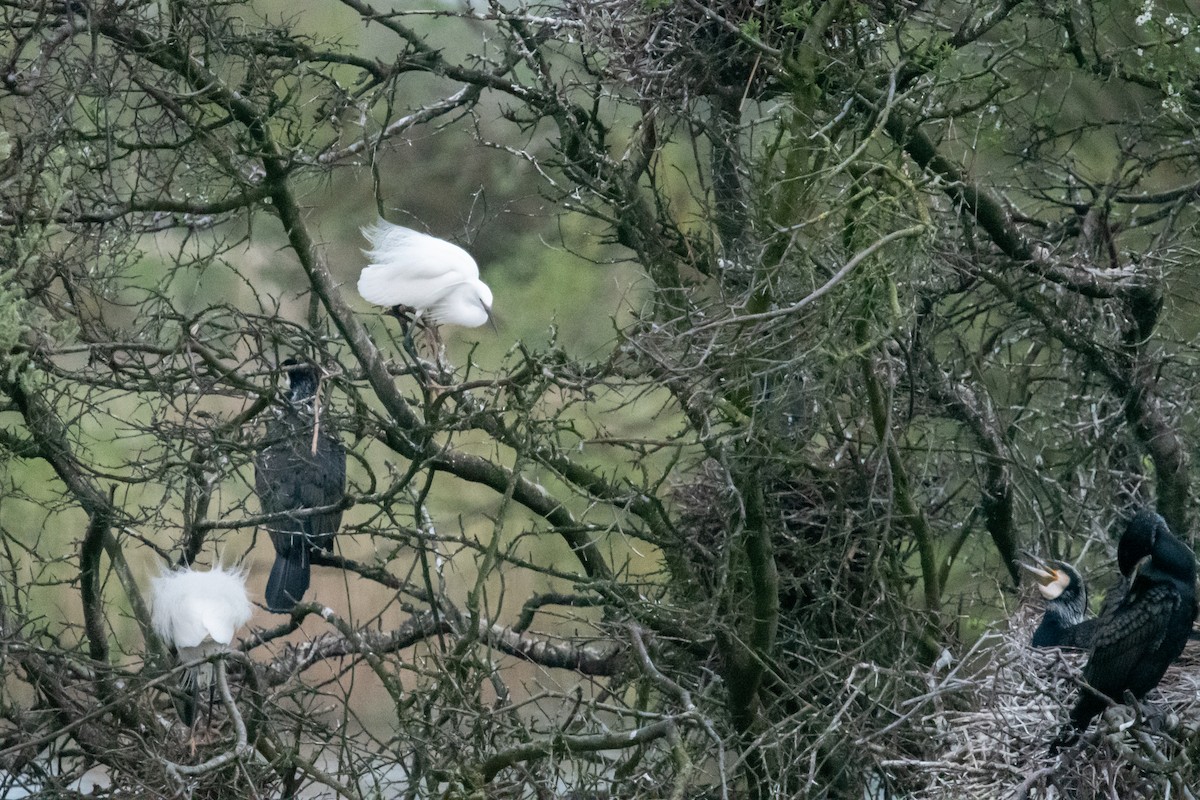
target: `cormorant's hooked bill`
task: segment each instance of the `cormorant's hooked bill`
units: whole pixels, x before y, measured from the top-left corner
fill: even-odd
[[[1020,566],[1038,579],[1038,589],[1047,602],[1042,620],[1032,637],[1031,644],[1036,647],[1087,647],[1091,642],[1080,642],[1076,629],[1083,623],[1087,610],[1087,593],[1085,583],[1080,573],[1071,565],[1057,560],[1046,561],[1030,556],[1032,563],[1021,562]]]
[[[265,593],[268,610],[287,614],[303,597],[310,584],[311,552],[315,550],[331,551],[334,537],[340,526],[342,512],[340,508],[313,513],[295,513],[340,504],[345,493],[346,449],[326,422],[318,417],[315,400],[319,386],[319,375],[315,367],[289,359],[280,365],[287,371],[290,386],[286,403],[268,423],[266,437],[256,459],[255,487],[264,514],[297,514],[267,522],[266,527],[276,552]]]

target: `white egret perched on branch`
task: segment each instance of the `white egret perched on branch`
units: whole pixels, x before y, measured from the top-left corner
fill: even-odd
[[[189,568],[167,572],[151,579],[152,627],[157,635],[176,649],[181,662],[186,664],[219,653],[228,652],[235,632],[251,618],[252,607],[246,593],[244,572],[226,569],[218,565],[207,571],[199,571]],[[179,713],[189,727],[195,720],[195,710],[200,691],[212,682],[212,664],[205,663],[186,670],[181,682],[186,697]]]
[[[389,308],[403,321],[410,316],[431,326],[447,324],[474,328],[492,320],[493,295],[489,287],[480,279],[477,264],[464,249],[445,241],[380,219],[375,224],[361,228],[371,247],[363,252],[371,263],[362,270],[357,286],[359,294],[370,303]]]

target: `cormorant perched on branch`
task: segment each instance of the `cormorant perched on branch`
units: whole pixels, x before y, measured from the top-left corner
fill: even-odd
[[[267,438],[256,460],[256,489],[263,513],[282,514],[338,505],[345,495],[346,451],[339,440],[320,420],[316,408],[318,377],[315,367],[288,359],[281,366],[288,371],[290,389],[286,404],[267,425]],[[310,552],[317,549],[332,550],[333,538],[340,525],[342,510],[338,508],[270,521],[266,526],[276,552],[265,593],[266,605],[272,612],[287,613],[301,600],[310,583]]]
[[[1032,564],[1021,563],[1021,567],[1033,574],[1039,581],[1038,589],[1047,601],[1042,620],[1032,637],[1031,644],[1035,647],[1068,647],[1086,649],[1090,647],[1096,619],[1084,620],[1087,610],[1087,591],[1083,578],[1073,566],[1058,560],[1044,561],[1033,556],[1036,563]]]
[[[1085,684],[1070,717],[1071,729],[1060,735],[1051,748],[1052,752],[1075,741],[1109,702],[1124,702],[1126,691],[1139,700],[1158,684],[1168,667],[1181,653],[1188,639],[1197,610],[1195,593],[1196,567],[1193,551],[1171,533],[1163,518],[1150,510],[1141,510],[1130,522],[1118,546],[1118,565],[1127,582],[1127,590],[1112,610],[1098,619],[1095,628],[1091,654],[1083,672]]]

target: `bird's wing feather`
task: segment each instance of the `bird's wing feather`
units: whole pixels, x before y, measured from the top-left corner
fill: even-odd
[[[256,476],[256,488],[262,511],[266,514],[282,514],[303,507],[299,497],[303,482],[295,467],[294,459],[288,458],[285,453],[276,450],[260,461]],[[269,530],[280,531],[299,531],[299,524],[285,517],[267,522],[266,526]]]
[[[1180,602],[1180,597],[1171,584],[1154,583],[1142,588],[1136,582],[1114,612],[1097,627],[1093,641],[1093,652],[1084,671],[1084,679],[1095,688],[1119,701],[1123,698],[1112,696],[1125,688],[1131,675],[1146,655],[1160,644],[1166,632],[1168,621]]]
[[[394,267],[411,279],[431,278],[452,273],[462,280],[478,279],[479,275],[475,261],[464,249],[447,241],[379,219],[374,225],[364,227],[362,231],[372,247],[364,252],[372,263]]]
[[[1092,617],[1062,631],[1061,639],[1058,643],[1059,647],[1087,650],[1091,649],[1094,643],[1096,631],[1098,630],[1099,617]]]
[[[427,309],[440,301],[456,287],[465,283],[467,279],[448,281],[445,272],[433,276],[413,275],[390,264],[371,264],[362,271],[357,286],[359,294],[367,301],[382,306],[404,305],[419,309]]]
[[[341,442],[322,424],[321,431],[314,443],[312,419],[291,411],[268,427],[267,445],[260,451],[256,464],[256,489],[264,513],[280,514],[337,504],[344,497],[346,476],[346,451]],[[309,585],[310,550],[314,548],[331,549],[334,536],[340,527],[343,512],[338,510],[275,520],[266,525],[276,554],[265,592],[268,609],[277,612],[288,612],[302,598]]]
[[[207,637],[219,645],[225,646],[229,645],[237,628],[231,613],[231,606],[219,598],[213,598],[213,602],[209,603],[203,614],[203,624],[207,632]]]
[[[1106,594],[1098,616],[1100,618],[1111,616],[1122,603],[1129,588],[1129,580],[1125,577],[1119,575],[1115,584],[1110,588]]]
[[[330,435],[321,434],[316,438],[317,450],[313,452],[313,434],[311,425],[297,419],[292,427],[281,434],[278,427],[268,433],[268,445],[261,450],[256,460],[255,487],[264,513],[278,513],[335,504],[344,496],[346,472],[346,451],[340,440]],[[332,516],[336,512],[299,519],[297,525],[285,520],[268,523],[270,529],[293,531],[302,528],[307,532],[312,520]],[[336,526],[320,532],[335,532]],[[340,520],[340,511],[335,514]]]
[[[345,449],[341,442],[322,435],[318,440],[317,452],[314,457],[310,451],[301,454],[306,457],[305,478],[299,487],[298,498],[302,508],[315,508],[339,503],[345,494],[346,462]],[[339,528],[342,515],[341,510],[337,510],[314,515],[306,519],[305,528],[316,546],[328,548],[330,538]]]
[[[296,497],[299,481],[296,468],[294,452],[297,446],[296,442],[302,435],[302,427],[293,417],[290,424],[283,420],[273,420],[268,424],[265,442],[255,460],[255,487],[263,513],[271,514],[281,513],[296,508]],[[280,522],[272,522],[267,527],[280,527]]]

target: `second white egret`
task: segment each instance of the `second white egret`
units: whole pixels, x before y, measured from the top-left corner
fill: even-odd
[[[478,327],[491,320],[493,297],[491,290],[480,278],[476,262],[465,250],[449,242],[379,219],[376,223],[361,229],[372,247],[363,251],[370,263],[362,270],[357,286],[359,294],[368,302],[400,312],[409,311],[417,318],[431,325],[451,324],[466,327]]]
[[[158,636],[175,647],[181,662],[186,663],[217,653],[228,652],[234,635],[250,618],[253,610],[246,593],[244,573],[225,569],[218,565],[204,572],[189,568],[167,572],[151,579],[152,627]],[[195,717],[195,707],[200,691],[211,682],[212,665],[207,663],[188,670],[181,682],[185,690],[185,703],[180,710],[184,723],[191,726]]]

